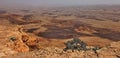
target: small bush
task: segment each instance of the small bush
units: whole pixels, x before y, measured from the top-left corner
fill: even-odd
[[[68,40],[65,44],[66,46],[67,47],[62,50],[67,51],[69,49],[73,51],[76,50],[80,51],[81,50],[88,50],[86,48],[87,44],[79,39],[80,38],[73,38],[73,40],[69,41]]]
[[[16,37],[10,37],[10,39],[9,37],[10,41],[16,41]]]

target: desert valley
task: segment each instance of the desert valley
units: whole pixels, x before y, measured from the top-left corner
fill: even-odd
[[[14,9],[0,8],[0,58],[120,58],[120,6],[100,6],[98,7],[59,7],[47,8],[27,9]],[[73,36],[77,36],[80,40],[84,41],[88,46],[89,47],[93,47],[97,46],[101,48],[95,53],[95,52],[91,50],[87,51],[82,51],[78,52],[78,51],[73,52],[69,50],[70,51],[63,51],[64,47],[65,49],[65,45],[64,43],[68,41],[73,39]]]

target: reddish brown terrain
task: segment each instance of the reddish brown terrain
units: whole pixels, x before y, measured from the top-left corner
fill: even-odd
[[[33,10],[19,9],[20,10],[2,9],[0,11],[0,57],[7,58],[35,58],[33,57],[40,58],[97,58],[98,56],[99,55],[99,58],[119,58],[120,56],[120,41],[120,8],[108,7],[107,9],[106,7],[100,8],[86,8],[74,7],[71,7],[67,8],[49,8]],[[103,48],[99,50],[98,51],[98,55],[96,54],[92,51],[88,51],[74,52],[69,51],[65,52],[61,50],[64,48],[66,48],[65,47],[64,43],[67,41],[72,39],[74,34],[76,36],[77,36],[89,46],[98,46]],[[80,55],[76,57],[75,55]],[[110,43],[115,42],[112,44]],[[114,53],[112,52],[113,50],[114,52]],[[108,53],[110,52],[111,54]],[[44,53],[46,54],[41,54]]]

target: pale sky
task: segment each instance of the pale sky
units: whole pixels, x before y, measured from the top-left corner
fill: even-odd
[[[66,6],[79,5],[90,5],[103,4],[113,5],[114,4],[120,4],[120,0],[0,0],[0,5],[5,6],[3,5],[7,5],[12,6],[10,5],[17,6],[23,5],[27,5],[31,6],[29,5],[34,6],[42,6],[46,5],[51,6]]]

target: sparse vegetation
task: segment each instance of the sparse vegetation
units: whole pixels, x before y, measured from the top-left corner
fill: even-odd
[[[16,41],[18,39],[15,37],[10,37],[9,40],[12,41]]]
[[[98,49],[99,51],[100,47],[95,46],[97,47],[92,48],[92,49],[96,54]]]
[[[69,49],[73,50],[72,51],[76,50],[80,51],[81,50],[87,50],[86,45],[87,47],[87,44],[79,39],[80,38],[73,38],[73,40],[69,41],[68,41],[65,43],[66,47],[66,48],[62,50],[67,51]]]
[[[73,40],[69,41],[68,40],[65,44],[66,48],[62,49],[65,51],[70,50],[75,51],[73,50],[78,50],[78,51],[82,50],[86,51],[87,50],[92,50],[96,53],[98,52],[95,52],[101,48],[97,46],[93,48],[86,48],[87,44],[79,39],[80,38],[73,38]]]

